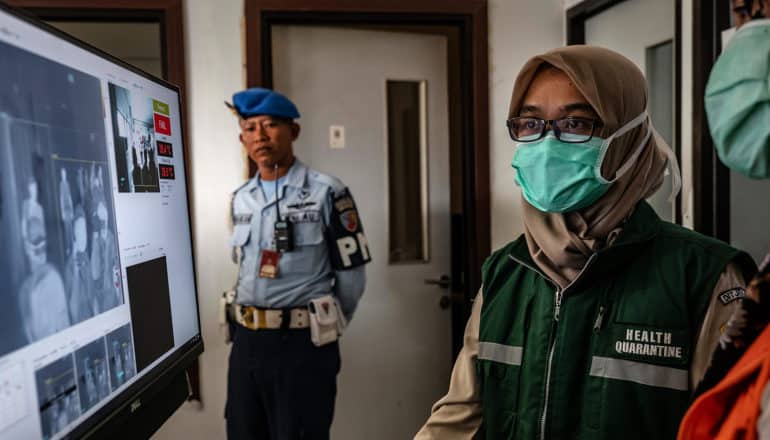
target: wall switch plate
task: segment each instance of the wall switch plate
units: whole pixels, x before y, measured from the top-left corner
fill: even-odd
[[[329,129],[329,144],[331,149],[345,149],[345,131],[344,126],[340,125],[331,125]]]

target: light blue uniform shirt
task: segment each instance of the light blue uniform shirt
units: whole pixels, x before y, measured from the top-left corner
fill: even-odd
[[[281,255],[278,267],[278,277],[273,279],[258,277],[262,249],[276,249],[273,236],[276,217],[274,190],[275,181],[261,181],[258,174],[234,192],[232,204],[233,229],[232,246],[240,253],[236,303],[266,308],[305,307],[312,299],[331,293],[336,296],[347,318],[351,319],[365,286],[365,266],[335,271],[332,267],[329,255],[329,246],[325,235],[332,210],[332,197],[347,189],[339,179],[314,171],[296,159],[287,175],[279,180],[279,204],[281,216],[290,219],[293,224],[294,249]]]
[[[282,191],[288,176],[288,174],[280,178],[279,178],[277,182],[273,181],[263,181],[257,176],[259,186],[263,193],[266,202],[275,201],[276,187],[277,187],[279,191]]]

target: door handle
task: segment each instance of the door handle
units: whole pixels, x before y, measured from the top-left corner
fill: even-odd
[[[440,287],[444,289],[448,289],[451,285],[451,278],[447,275],[442,275],[437,279],[424,279],[425,284],[430,285],[435,285]]]

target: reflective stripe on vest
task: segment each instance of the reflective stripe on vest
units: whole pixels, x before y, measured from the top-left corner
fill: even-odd
[[[593,356],[590,375],[596,377],[621,380],[633,382],[640,384],[682,391],[687,391],[689,388],[689,374],[688,370],[660,366],[644,363],[618,359],[605,357]]]
[[[521,366],[523,348],[519,346],[509,346],[501,344],[489,342],[479,342],[478,359],[483,360],[489,360],[510,365]]]

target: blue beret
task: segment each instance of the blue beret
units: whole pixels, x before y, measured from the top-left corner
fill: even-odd
[[[245,119],[253,116],[262,115],[266,115],[290,119],[295,119],[301,117],[296,107],[288,98],[281,94],[271,90],[263,88],[251,88],[234,94],[232,105],[227,105],[232,109],[241,117]]]

